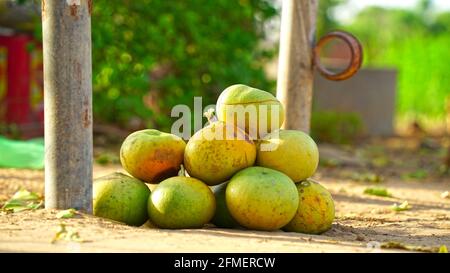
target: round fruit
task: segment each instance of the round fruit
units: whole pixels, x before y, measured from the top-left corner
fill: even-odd
[[[283,228],[285,230],[295,232],[313,234],[320,234],[330,229],[332,225],[335,215],[335,209],[333,200],[331,194],[322,186],[318,183],[311,181],[304,181],[304,182],[297,184],[297,186],[299,197],[299,206],[296,214],[290,223]]]
[[[253,166],[256,158],[256,146],[253,141],[249,139],[245,132],[236,127],[227,125],[223,122],[214,122],[209,125],[195,134],[189,141],[186,147],[184,157],[184,163],[186,170],[191,177],[197,178],[211,186],[220,184],[228,180],[238,171],[248,167]]]
[[[278,130],[263,138],[263,139],[260,143],[257,156],[257,165],[280,171],[286,174],[295,182],[300,182],[312,176],[315,172],[318,166],[319,160],[319,151],[317,146],[313,139],[308,135],[300,131],[290,130]]]
[[[136,179],[120,173],[115,173],[110,175],[96,179],[95,180],[93,186],[93,211],[95,216],[97,216],[123,222],[129,225],[136,226],[141,226],[148,220],[147,207],[147,202],[150,195],[150,190],[144,183]]]
[[[220,228],[234,228],[239,227],[239,224],[233,218],[230,213],[226,204],[226,198],[225,196],[226,190],[228,183],[224,183],[214,188],[213,191],[215,196],[216,202],[216,211],[214,216],[211,222],[215,225]]]
[[[169,177],[177,175],[183,161],[184,151],[186,144],[180,137],[170,134],[151,129],[134,132],[126,138],[122,145],[120,152],[120,159],[124,169],[133,176],[148,183],[157,183]]]
[[[251,167],[237,173],[231,180],[226,189],[226,203],[233,218],[241,225],[250,229],[270,231],[279,229],[289,223],[297,211],[298,203],[298,194],[294,182],[287,176],[280,172],[266,168],[260,167]]]
[[[194,228],[200,228],[211,220],[215,211],[215,200],[214,195],[208,186],[196,179],[188,177],[172,177],[160,183],[153,191],[148,201],[148,212],[152,223],[161,228],[171,229]]]
[[[285,115],[283,106],[271,93],[244,85],[239,84],[226,88],[219,97],[217,104],[217,112],[219,120],[234,123],[234,125],[245,129],[246,133],[250,135],[254,139],[258,139],[268,133],[281,127],[284,121]],[[274,117],[277,117],[277,121]]]

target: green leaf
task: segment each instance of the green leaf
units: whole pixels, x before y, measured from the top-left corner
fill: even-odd
[[[69,241],[81,243],[86,242],[86,240],[83,240],[80,236],[78,232],[73,230],[68,230],[65,224],[63,223],[62,222],[59,226],[57,231],[51,241],[52,244],[56,243],[56,242],[61,240],[65,241]]]
[[[24,189],[21,189],[13,195],[12,199],[17,200],[26,201],[30,201],[39,200],[40,198],[40,196],[36,193],[30,192]]]
[[[56,218],[61,219],[67,219],[72,218],[76,215],[78,214],[77,210],[76,210],[72,208],[67,210],[61,211],[58,213],[57,212]]]
[[[392,197],[392,196],[385,188],[381,187],[369,187],[364,190],[364,194],[377,196],[384,197]]]
[[[351,179],[355,181],[368,182],[375,183],[379,183],[383,181],[384,179],[384,178],[377,174],[371,172],[367,172],[363,173],[353,172],[351,175]]]
[[[413,206],[409,205],[408,201],[407,201],[403,202],[403,203],[399,205],[397,204],[393,204],[395,205],[391,206],[391,209],[398,212],[401,211],[405,211],[411,209],[412,207]]]
[[[404,174],[402,176],[403,181],[404,180],[408,180],[413,179],[422,180],[428,177],[428,172],[426,170],[422,170],[420,169],[413,172]]]
[[[20,212],[27,210],[35,210],[43,207],[44,203],[42,198],[36,193],[30,192],[26,190],[22,189],[14,194],[12,198],[6,202],[2,208],[3,211],[7,211],[15,213]]]

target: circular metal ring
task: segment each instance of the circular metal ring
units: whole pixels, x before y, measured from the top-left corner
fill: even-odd
[[[362,59],[363,52],[362,47],[360,43],[356,37],[351,34],[347,32],[341,31],[335,31],[327,34],[320,39],[314,49],[314,63],[318,69],[321,74],[326,78],[330,80],[336,81],[340,81],[345,80],[351,77],[358,72],[362,64]],[[339,39],[346,43],[350,49],[351,53],[351,61],[348,67],[343,70],[343,71],[335,73],[332,72],[323,66],[320,62],[320,53],[324,45],[332,39]]]

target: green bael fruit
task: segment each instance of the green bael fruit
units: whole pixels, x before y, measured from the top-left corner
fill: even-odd
[[[214,216],[211,222],[215,225],[220,228],[238,228],[239,225],[236,220],[232,217],[226,204],[226,190],[228,183],[225,183],[220,185],[213,189],[216,201],[216,211]]]
[[[299,197],[299,206],[296,214],[290,223],[282,229],[286,231],[313,234],[320,234],[327,231],[331,228],[335,215],[335,209],[332,197],[328,190],[318,183],[311,181],[305,181],[297,184],[297,188]]]
[[[260,167],[251,167],[237,173],[230,181],[226,189],[226,203],[233,218],[242,226],[251,229],[269,231],[277,230],[289,223],[296,213],[298,206],[298,195],[296,187],[293,181],[287,176],[280,172],[266,168]]]
[[[217,102],[217,113],[219,120],[230,123],[243,129],[245,128],[246,133],[250,135],[252,139],[257,139],[277,129],[281,128],[285,118],[285,113],[282,104],[271,93],[244,85],[239,84],[229,87],[223,91]],[[277,119],[273,118],[272,114],[276,115]]]
[[[147,202],[150,195],[150,189],[142,182],[129,176],[119,173],[115,173],[110,175],[103,177],[94,180],[93,189],[93,207],[94,215],[97,216],[123,222],[129,225],[136,226],[141,226],[148,220],[147,207]]]
[[[185,150],[184,159],[184,163],[186,170],[191,177],[197,178],[211,186],[220,184],[230,179],[234,174],[243,169],[254,165],[256,158],[256,146],[252,140],[239,128],[228,125],[223,122],[213,122],[208,126],[196,133],[188,142]]]
[[[120,159],[124,169],[133,176],[148,183],[157,183],[169,177],[176,176],[183,161],[184,151],[186,145],[183,139],[178,136],[152,129],[148,129],[135,132],[128,136],[123,143],[120,152]]]
[[[278,130],[266,136],[259,144],[257,159],[257,165],[280,171],[287,175],[295,182],[300,182],[312,176],[315,172],[319,163],[319,151],[317,146],[313,139],[308,135],[300,131],[290,130]],[[268,147],[273,147],[273,150],[264,150]]]
[[[165,180],[155,187],[148,201],[148,213],[152,223],[161,228],[172,229],[201,228],[211,220],[215,212],[215,197],[209,187],[199,180],[194,178],[181,177],[173,177]]]

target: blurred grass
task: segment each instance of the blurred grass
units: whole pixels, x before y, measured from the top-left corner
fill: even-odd
[[[395,67],[399,70],[398,87],[397,112],[401,115],[426,115],[426,116],[440,119],[445,117],[445,103],[446,99],[450,94],[450,72],[449,68],[450,60],[450,35],[434,37],[415,36],[399,41],[395,42],[388,46],[385,52],[378,59],[374,61],[373,66],[380,67]]]

